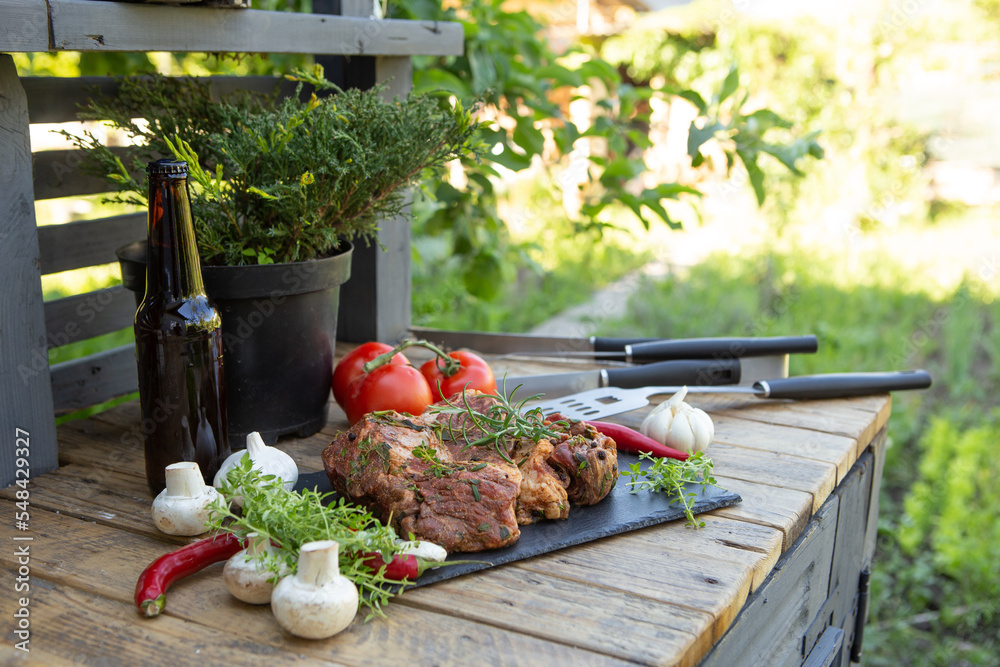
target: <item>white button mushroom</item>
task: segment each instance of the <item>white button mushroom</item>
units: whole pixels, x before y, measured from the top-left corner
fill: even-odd
[[[251,604],[264,604],[269,602],[275,585],[273,581],[287,574],[287,569],[283,565],[277,573],[268,568],[268,560],[274,558],[276,552],[269,539],[256,533],[251,533],[246,536],[248,546],[229,559],[223,569],[223,576],[226,587],[233,596],[242,601]]]
[[[281,627],[295,636],[311,639],[321,639],[330,637],[342,631],[350,624],[357,612],[359,601],[358,591],[354,583],[339,573],[339,544],[332,540],[304,543],[300,549],[297,573],[282,579],[275,588],[271,597],[272,612]]]
[[[208,531],[206,524],[209,518],[209,506],[220,496],[215,488],[205,484],[197,462],[180,462],[166,466],[165,471],[166,488],[154,499],[152,506],[152,515],[154,523],[158,529],[166,534],[188,536],[199,535]]]

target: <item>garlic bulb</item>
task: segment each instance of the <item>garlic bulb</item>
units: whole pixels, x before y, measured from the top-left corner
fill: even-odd
[[[206,524],[209,518],[209,506],[220,496],[214,487],[206,485],[202,477],[198,464],[194,462],[180,462],[166,466],[165,471],[166,488],[152,501],[152,517],[155,525],[160,531],[171,535],[194,536],[207,532]]]
[[[249,455],[254,470],[266,475],[273,475],[281,479],[286,490],[292,490],[298,480],[298,469],[292,457],[277,448],[266,445],[258,432],[253,432],[248,435],[246,440],[247,444],[245,451],[238,451],[230,455],[223,463],[214,478],[213,484],[217,488],[221,488],[227,473],[233,468],[239,465],[245,455]],[[242,507],[242,498],[237,497],[232,500]]]
[[[650,412],[640,425],[640,432],[672,448],[690,453],[706,451],[714,436],[714,423],[707,413],[684,402],[687,392],[687,387],[683,387],[679,392],[659,405]]]
[[[287,567],[282,563],[277,575],[268,568],[265,559],[272,558],[276,553],[268,538],[251,532],[247,537],[247,548],[232,556],[226,563],[223,570],[223,577],[226,587],[233,596],[242,601],[251,604],[264,604],[269,602],[275,585],[272,581],[287,574]]]

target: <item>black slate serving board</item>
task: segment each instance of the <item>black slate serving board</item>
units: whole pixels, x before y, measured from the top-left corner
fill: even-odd
[[[473,560],[482,562],[462,564],[428,570],[410,586],[422,586],[490,567],[512,562],[579,544],[657,524],[684,518],[684,512],[673,496],[645,491],[631,494],[625,479],[620,478],[614,489],[602,502],[592,506],[572,506],[567,520],[543,521],[527,526],[522,526],[520,539],[509,547],[476,553],[458,553],[450,555],[448,560]],[[700,485],[690,485],[689,490],[695,492],[693,509],[696,514],[742,502],[739,495],[716,487],[702,489]],[[314,489],[321,493],[332,492],[332,487],[324,471],[300,475],[295,489]],[[619,452],[619,467],[624,470],[639,459],[634,455]],[[642,461],[643,469],[650,464],[646,461]]]

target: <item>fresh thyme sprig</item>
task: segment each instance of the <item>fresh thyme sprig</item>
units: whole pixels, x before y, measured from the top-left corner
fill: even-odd
[[[483,394],[495,400],[485,414],[476,410],[470,403],[467,392],[463,392],[459,403],[445,398],[442,405],[431,406],[430,411],[436,414],[464,416],[458,429],[450,418],[441,428],[451,440],[468,442],[464,448],[489,445],[507,464],[516,465],[505,450],[504,442],[525,438],[535,442],[545,438],[559,438],[562,434],[545,423],[545,418],[540,409],[525,410],[526,404],[539,396],[533,396],[513,402],[505,397],[503,389],[495,394]],[[469,434],[473,430],[481,431],[482,435],[474,438]]]
[[[336,540],[340,545],[340,572],[353,581],[361,592],[360,603],[370,610],[366,620],[376,616],[385,616],[382,607],[395,594],[392,588],[399,584],[364,565],[364,554],[379,552],[386,563],[399,551],[395,530],[383,525],[368,511],[340,500],[325,504],[331,494],[321,494],[312,489],[299,492],[286,490],[279,479],[252,469],[249,457],[245,456],[239,465],[230,470],[221,489],[221,497],[211,508],[209,526],[217,531],[230,532],[242,539],[252,532],[268,537],[277,548],[277,559],[263,560],[263,565],[276,574],[283,565],[290,573],[295,571],[300,547],[307,542],[321,540]],[[231,508],[232,499],[240,495],[244,498],[242,511],[236,514]]]
[[[718,486],[715,479],[711,474],[714,462],[701,452],[696,452],[684,461],[666,458],[655,457],[645,453],[639,453],[640,459],[652,460],[652,465],[644,471],[639,462],[631,464],[628,470],[621,472],[621,476],[629,478],[628,485],[632,494],[641,490],[660,491],[676,496],[671,502],[679,501],[683,507],[687,526],[698,528],[705,526],[704,521],[696,521],[693,512],[694,498],[698,493],[687,490],[686,483],[700,484],[703,492],[708,486]]]
[[[428,464],[427,472],[439,479],[445,476],[449,476],[454,472],[460,470],[464,470],[464,467],[442,461],[437,454],[437,450],[427,444],[422,444],[412,449],[412,453],[415,458]]]

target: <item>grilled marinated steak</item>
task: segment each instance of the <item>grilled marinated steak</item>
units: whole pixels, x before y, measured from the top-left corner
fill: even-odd
[[[536,440],[529,438],[497,437],[478,415],[497,417],[498,399],[472,391],[451,397],[450,404],[437,404],[418,417],[392,413],[366,416],[327,446],[322,455],[328,477],[337,492],[367,507],[384,522],[390,522],[400,535],[436,542],[450,552],[472,552],[505,546],[519,539],[519,526],[543,519],[566,519],[570,503],[595,504],[610,492],[617,478],[617,455],[614,441],[582,423],[546,421],[543,435]]]
[[[566,489],[570,502],[579,505],[592,505],[600,501],[613,489],[618,477],[617,450],[614,441],[583,422],[574,422],[566,428],[566,437],[554,446],[552,454],[548,457],[547,462],[562,478],[568,478]],[[551,416],[550,419],[558,420],[560,416]]]
[[[516,513],[518,523],[522,525],[530,524],[542,519],[566,519],[569,514],[569,501],[566,489],[568,482],[568,476],[559,474],[547,461],[554,451],[553,444],[547,439],[542,439],[536,443],[528,441],[522,442],[523,451],[520,447],[516,453],[522,476],[522,481],[518,498]]]
[[[323,452],[324,466],[334,488],[343,495],[367,507],[383,522],[390,522],[399,534],[435,542],[449,551],[470,552],[503,547],[520,537],[514,511],[521,475],[516,467],[489,462],[456,460],[438,437],[435,429],[419,420],[396,413],[377,415],[368,415],[331,443]]]

